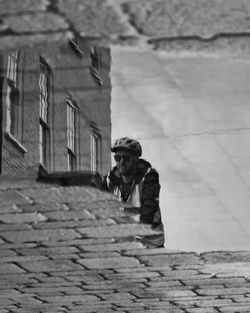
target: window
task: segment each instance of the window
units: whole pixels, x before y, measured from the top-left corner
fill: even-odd
[[[50,154],[50,139],[49,116],[49,95],[50,87],[51,71],[48,65],[44,59],[40,57],[40,66],[39,87],[40,91],[39,104],[39,115],[40,119],[39,128],[39,133],[40,137],[39,141],[40,159],[40,163],[44,165],[45,167],[49,168]]]
[[[101,157],[101,137],[100,130],[97,128],[95,123],[93,122],[91,122],[91,126],[90,143],[90,148],[91,166],[91,171],[97,172],[101,171],[101,161],[100,163]]]
[[[100,75],[100,60],[97,51],[96,47],[92,47],[90,53],[90,72],[93,77],[97,83],[101,86],[103,86],[103,81]]]
[[[19,115],[20,111],[19,104],[19,100],[18,77],[18,67],[19,55],[18,51],[13,51],[8,55],[7,74],[7,84],[6,107],[6,131],[16,138],[19,139],[21,136],[19,129],[19,120],[20,116]]]
[[[67,135],[68,155],[68,169],[71,171],[76,170],[76,121],[76,112],[77,108],[73,101],[72,100],[68,98],[67,101]]]
[[[91,133],[90,137],[90,141],[91,161],[91,171],[97,172],[98,160],[98,138],[95,134]]]

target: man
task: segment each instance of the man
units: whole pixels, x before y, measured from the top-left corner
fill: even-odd
[[[114,154],[116,165],[104,178],[104,182],[103,183],[104,189],[111,191],[124,203],[125,211],[138,212],[140,222],[144,223],[151,224],[153,229],[157,231],[156,235],[136,237],[148,247],[164,247],[164,234],[159,205],[159,196],[160,188],[158,172],[152,168],[151,164],[145,160],[141,158],[142,150],[140,143],[133,139],[126,137],[116,139],[111,149]]]

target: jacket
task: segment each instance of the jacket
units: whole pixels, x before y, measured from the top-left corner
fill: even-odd
[[[118,171],[117,167],[115,167],[104,177],[103,182],[103,189],[107,190],[113,193],[117,196],[120,201],[124,202],[131,207],[138,208],[140,216],[140,221],[143,223],[151,224],[154,229],[161,230],[161,238],[159,246],[162,246],[164,243],[164,235],[159,204],[159,196],[160,190],[159,175],[157,171],[152,167],[150,163],[145,160],[140,158],[137,165],[134,175],[134,179],[132,183],[130,192],[129,196],[124,199],[122,184],[122,181]]]

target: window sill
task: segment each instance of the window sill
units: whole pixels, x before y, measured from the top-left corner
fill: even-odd
[[[10,133],[8,131],[5,133],[5,137],[10,141],[20,150],[24,153],[27,153],[28,152],[26,148]]]

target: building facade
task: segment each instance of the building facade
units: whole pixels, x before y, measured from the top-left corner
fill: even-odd
[[[30,177],[37,176],[41,168],[48,173],[86,171],[96,172],[103,174],[108,171],[111,165],[110,156],[111,126],[111,114],[110,110],[111,94],[110,69],[110,49],[95,42],[79,37],[66,43],[56,42],[52,44],[33,48],[18,49],[9,51],[3,51],[0,56],[1,124],[1,176]]]

